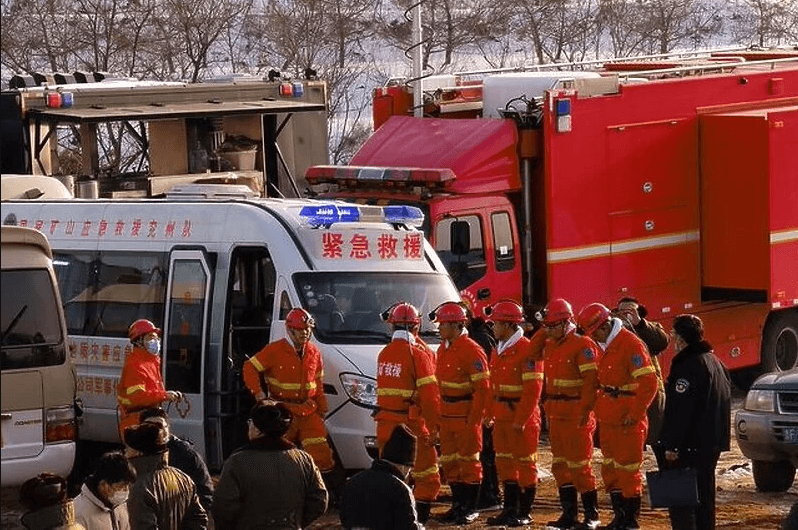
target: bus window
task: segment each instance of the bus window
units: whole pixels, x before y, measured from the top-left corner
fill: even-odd
[[[208,276],[201,262],[193,260],[176,260],[173,265],[169,321],[166,329],[167,337],[165,343],[166,377],[165,386],[169,389],[191,394],[201,393],[202,380],[203,336]]]

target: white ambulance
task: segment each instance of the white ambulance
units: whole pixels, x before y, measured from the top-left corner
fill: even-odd
[[[326,425],[335,451],[345,470],[365,469],[376,455],[375,426],[371,415],[376,403],[376,358],[391,336],[379,314],[397,301],[409,301],[426,314],[446,300],[460,300],[456,288],[419,229],[424,217],[418,208],[403,206],[369,206],[327,201],[258,198],[245,186],[191,184],[174,188],[162,199],[127,199],[11,200],[2,202],[2,223],[40,229],[51,242],[70,338],[70,355],[78,370],[78,393],[85,409],[79,423],[80,440],[119,443],[115,391],[125,357],[132,347],[126,337],[128,326],[137,318],[147,318],[163,329],[163,376],[167,389],[181,391],[188,399],[168,410],[175,434],[190,439],[212,469],[219,469],[227,455],[246,440],[246,416],[253,402],[242,383],[242,363],[267,343],[285,336],[284,319],[290,308],[303,307],[313,315],[317,323],[314,340],[323,353],[325,373],[324,389],[329,403]],[[436,331],[425,318],[421,337],[435,344]]]

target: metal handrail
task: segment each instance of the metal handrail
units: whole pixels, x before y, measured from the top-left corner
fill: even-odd
[[[762,66],[770,66],[772,70],[778,64],[794,62],[798,65],[798,57],[792,58],[771,59],[755,61],[735,62],[721,62],[664,69],[658,69],[618,73],[620,80],[636,77],[640,77],[669,74],[673,74],[691,72],[696,72],[703,74],[712,71],[730,71],[735,69]]]

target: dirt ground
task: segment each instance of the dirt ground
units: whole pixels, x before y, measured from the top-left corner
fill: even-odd
[[[782,530],[782,525],[792,505],[798,501],[798,480],[786,493],[762,493],[755,490],[750,461],[741,454],[732,436],[732,450],[722,455],[717,470],[717,528],[727,530]],[[533,529],[543,528],[546,522],[559,517],[559,507],[555,482],[550,473],[551,456],[545,436],[539,447],[539,482],[537,495],[532,512],[534,522],[526,528]],[[24,529],[19,522],[21,509],[17,501],[18,488],[4,488],[2,492],[0,517],[3,529],[13,530]],[[649,509],[644,491],[644,503],[640,520],[641,528],[648,530],[665,530],[670,528],[666,509]],[[341,528],[336,510],[330,510],[325,516],[311,525],[312,529]],[[611,518],[608,496],[602,494],[599,500],[602,520],[605,525]],[[439,502],[433,508],[433,515],[446,512],[449,490],[444,485]],[[647,449],[644,470],[657,469],[653,453]],[[487,516],[498,512],[490,512],[481,516],[469,529],[490,528],[484,523]],[[431,520],[427,528],[456,528],[452,526],[440,525]],[[734,402],[735,408],[741,406],[742,399],[738,398]],[[598,461],[600,453],[596,452],[594,462]]]

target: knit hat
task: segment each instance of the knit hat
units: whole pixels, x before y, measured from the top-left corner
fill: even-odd
[[[382,449],[382,459],[396,464],[408,466],[414,466],[416,455],[416,437],[404,423],[396,426],[392,432],[390,437]]]
[[[147,455],[157,454],[166,450],[168,441],[167,432],[165,428],[159,424],[148,422],[126,428],[124,432],[125,444],[135,450]]]
[[[282,437],[288,430],[292,422],[293,416],[290,410],[282,403],[269,400],[260,402],[253,407],[251,414],[251,419],[254,425],[261,433],[277,438]]]

